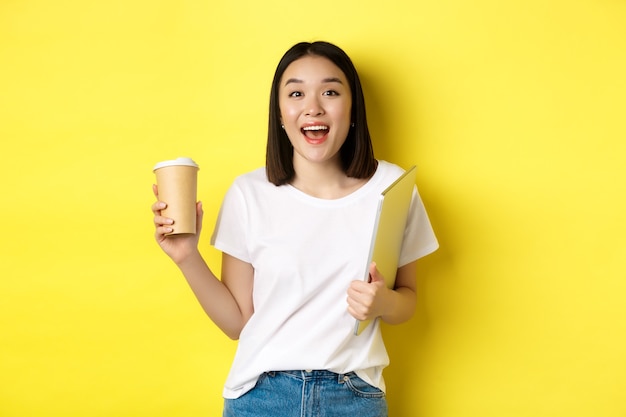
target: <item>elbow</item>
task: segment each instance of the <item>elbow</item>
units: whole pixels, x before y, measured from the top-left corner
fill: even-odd
[[[232,327],[222,328],[222,330],[231,340],[236,341],[240,339],[240,336],[243,329],[243,326],[234,326]]]
[[[240,332],[236,332],[232,331],[230,332],[225,332],[225,333],[230,339],[234,341],[238,341],[240,336]]]
[[[227,322],[222,323],[220,327],[223,332],[232,340],[236,341],[240,339],[240,336],[250,317],[244,317],[240,320],[231,320]]]

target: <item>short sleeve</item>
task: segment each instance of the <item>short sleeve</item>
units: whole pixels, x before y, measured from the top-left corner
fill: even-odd
[[[217,219],[216,224],[211,240],[211,244],[217,249],[241,260],[245,262],[250,262],[250,257],[247,244],[248,238],[248,219],[247,206],[242,192],[236,183],[230,187],[225,196]]]
[[[425,208],[416,186],[413,192],[412,201],[410,207],[399,262],[399,266],[403,266],[427,255],[435,251],[439,245],[433,230]]]

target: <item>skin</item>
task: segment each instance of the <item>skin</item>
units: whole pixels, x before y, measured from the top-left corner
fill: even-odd
[[[344,142],[350,129],[351,93],[345,76],[341,70],[325,57],[307,56],[292,62],[283,74],[279,90],[279,104],[282,124],[294,148],[294,166],[296,174],[292,185],[306,193],[319,198],[332,199],[344,197],[364,185],[366,180],[347,177],[341,168],[339,150]],[[221,280],[211,271],[198,250],[198,241],[202,226],[203,212],[201,202],[197,204],[197,231],[196,235],[164,236],[171,231],[172,220],[161,215],[161,211],[167,207],[166,203],[158,200],[158,188],[152,187],[157,200],[152,206],[155,228],[155,239],[162,249],[180,269],[205,312],[220,329],[232,339],[238,339],[242,330],[254,311],[252,296],[254,270],[251,265],[227,254],[222,254],[222,273]],[[347,289],[347,311],[360,321],[379,317],[391,324],[401,323],[409,319],[415,311],[416,297],[416,261],[398,269],[395,289],[388,289],[374,262],[370,267],[370,282],[355,279]],[[305,131],[313,125],[315,131]]]
[[[294,167],[296,174],[292,185],[301,190],[317,197],[330,199],[343,197],[363,185],[366,180],[360,179],[348,178],[341,168],[339,150],[345,141],[350,128],[351,94],[347,80],[342,71],[326,58],[307,56],[293,62],[284,72],[279,89],[279,104],[282,124],[294,149]],[[303,129],[311,126],[326,127],[317,134],[310,132],[306,134]]]

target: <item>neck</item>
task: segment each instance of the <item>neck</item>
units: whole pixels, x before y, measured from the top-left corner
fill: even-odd
[[[301,191],[314,197],[325,199],[336,199],[344,197],[357,189],[367,181],[365,180],[348,177],[342,169],[338,160],[334,161],[328,161],[324,163],[310,163],[301,161],[294,159],[295,178],[290,184]]]

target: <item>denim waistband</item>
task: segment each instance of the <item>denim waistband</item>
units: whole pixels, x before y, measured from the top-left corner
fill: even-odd
[[[335,379],[339,382],[343,382],[346,377],[352,377],[356,373],[351,372],[344,374],[340,374],[336,373],[326,370],[284,370],[282,371],[274,371],[266,372],[267,375],[272,376],[279,374],[287,375],[295,378],[303,380],[324,379]]]

